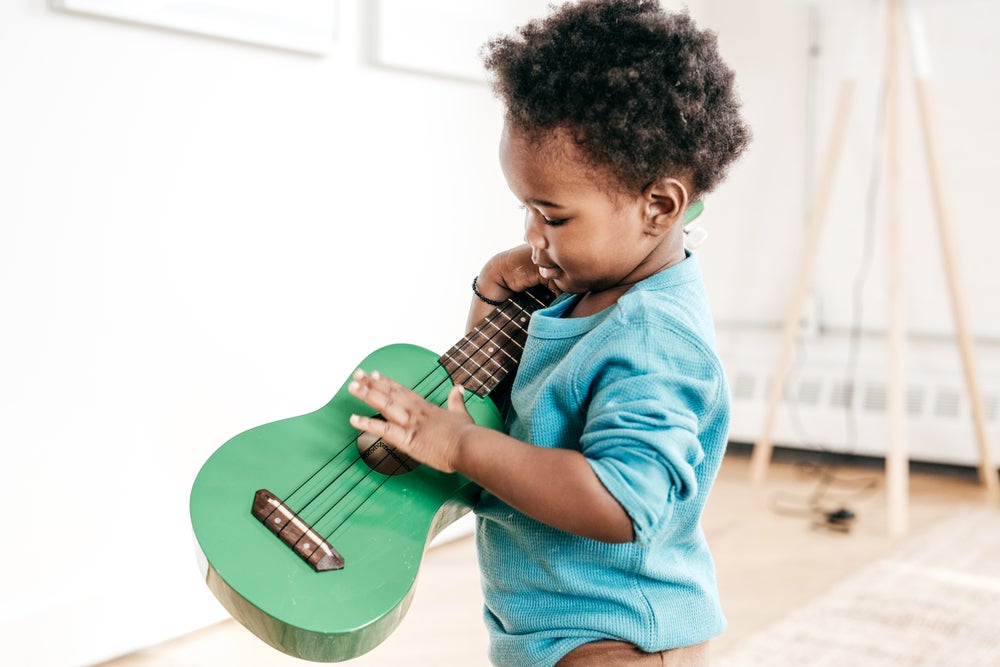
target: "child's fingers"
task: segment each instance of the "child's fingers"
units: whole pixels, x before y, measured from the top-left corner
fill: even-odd
[[[410,415],[410,411],[406,406],[406,401],[410,398],[409,394],[417,395],[398,383],[382,376],[377,371],[367,374],[360,369],[355,372],[353,381],[349,384],[348,389],[351,394],[360,399],[379,412],[389,421],[405,425]]]
[[[398,427],[385,420],[376,418],[352,414],[349,420],[352,426],[357,429],[374,435],[391,444],[397,444],[393,436],[397,434]]]
[[[383,430],[386,423],[384,420],[379,420],[369,417],[353,414],[348,418],[352,426],[360,431],[368,432],[380,437],[384,436]]]
[[[462,385],[455,385],[449,392],[447,399],[447,408],[452,411],[456,411],[467,412],[464,400],[465,390]]]

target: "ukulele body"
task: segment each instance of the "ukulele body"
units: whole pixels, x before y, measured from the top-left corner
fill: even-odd
[[[340,661],[361,655],[382,642],[400,622],[410,603],[423,554],[431,538],[469,510],[480,489],[461,475],[442,473],[420,464],[400,474],[379,473],[359,452],[359,433],[348,423],[349,414],[373,415],[373,410],[347,392],[350,376],[329,402],[314,412],[256,427],[231,438],[207,460],[196,477],[190,497],[190,512],[207,585],[229,613],[265,642],[287,654],[313,661]],[[443,404],[453,381],[435,353],[413,345],[392,345],[373,352],[359,366],[363,371],[377,371],[411,388],[438,405]],[[342,558],[342,568],[318,572],[251,512],[257,490],[264,489],[282,498],[302,517]],[[467,392],[466,407],[477,424],[500,430],[505,425],[499,412],[490,399]]]

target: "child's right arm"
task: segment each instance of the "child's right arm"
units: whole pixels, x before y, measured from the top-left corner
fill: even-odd
[[[381,418],[352,415],[350,419],[354,428],[374,434],[419,461],[443,472],[458,471],[520,511],[546,524],[577,535],[605,542],[629,542],[635,538],[632,521],[623,507],[602,483],[582,452],[568,449],[538,447],[515,439],[504,433],[475,424],[465,409],[462,390],[458,385],[450,391],[445,409],[430,403],[413,391],[375,372],[369,374],[358,370],[349,386],[350,393],[377,410]]]
[[[351,415],[351,423],[355,428],[375,434],[413,458],[444,472],[458,471],[520,511],[546,524],[577,535],[606,542],[628,542],[635,538],[632,520],[617,499],[609,493],[581,452],[567,449],[539,447],[515,439],[501,432],[476,425],[466,411],[459,386],[451,390],[445,408],[431,404],[414,392],[375,372],[367,374],[359,370],[350,386],[350,393],[375,408],[381,418]],[[516,293],[542,283],[554,291],[555,286],[542,279],[531,259],[531,246],[523,245],[497,254],[487,262],[477,280],[476,289],[489,300],[501,301]],[[469,329],[490,313],[494,307],[474,295],[469,317]]]

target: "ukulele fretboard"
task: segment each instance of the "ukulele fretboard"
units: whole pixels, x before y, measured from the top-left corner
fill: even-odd
[[[519,363],[527,337],[527,329],[531,313],[551,303],[555,296],[552,292],[543,286],[536,286],[524,292],[515,294],[476,325],[467,335],[440,358],[439,362],[448,372],[454,382],[483,397],[493,390]]]

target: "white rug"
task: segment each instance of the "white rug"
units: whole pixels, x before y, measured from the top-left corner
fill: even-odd
[[[896,667],[922,665],[941,667],[1000,667],[1000,508],[963,510],[933,527],[927,532],[903,543],[897,550],[837,584],[826,593],[767,628],[749,636],[713,659],[713,667]]]

